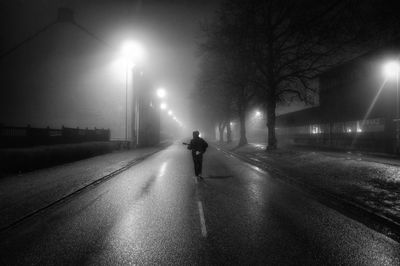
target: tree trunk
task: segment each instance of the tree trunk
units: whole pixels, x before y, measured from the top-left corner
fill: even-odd
[[[275,131],[275,124],[276,116],[275,111],[276,107],[276,103],[274,99],[272,99],[268,102],[267,107],[267,118],[268,138],[268,143],[267,150],[273,150],[277,149],[277,141]]]
[[[224,139],[224,129],[225,127],[223,122],[220,122],[218,126],[219,132],[219,142],[222,143],[223,143]]]
[[[227,143],[231,143],[232,141],[232,134],[230,121],[228,121],[227,124]]]
[[[241,108],[239,115],[240,123],[240,135],[239,146],[242,146],[248,144],[248,143],[246,135],[246,127],[245,108]]]

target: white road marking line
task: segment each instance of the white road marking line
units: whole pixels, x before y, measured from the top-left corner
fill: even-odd
[[[200,218],[201,230],[202,235],[203,237],[207,237],[207,233],[205,221],[203,209],[201,201],[198,201],[198,206]]]

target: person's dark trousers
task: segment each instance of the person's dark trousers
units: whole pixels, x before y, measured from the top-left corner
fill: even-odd
[[[195,175],[198,176],[202,173],[202,161],[203,157],[202,154],[196,155],[194,154],[192,155],[194,164]]]

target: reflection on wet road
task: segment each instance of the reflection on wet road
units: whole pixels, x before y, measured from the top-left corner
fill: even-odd
[[[227,264],[355,264],[394,265],[400,263],[400,244],[312,200],[297,189],[270,177],[268,173],[253,168],[213,148],[206,152],[203,171],[204,181],[194,178],[190,154],[184,147],[174,145],[106,182],[70,200],[26,221],[15,228],[3,233],[0,240],[1,264],[83,264],[96,265],[137,264],[141,265],[168,264],[182,265]]]

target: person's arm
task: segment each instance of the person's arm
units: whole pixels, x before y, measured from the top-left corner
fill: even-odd
[[[193,146],[192,148],[193,144],[192,146],[192,139],[187,147],[188,150],[192,150]]]

